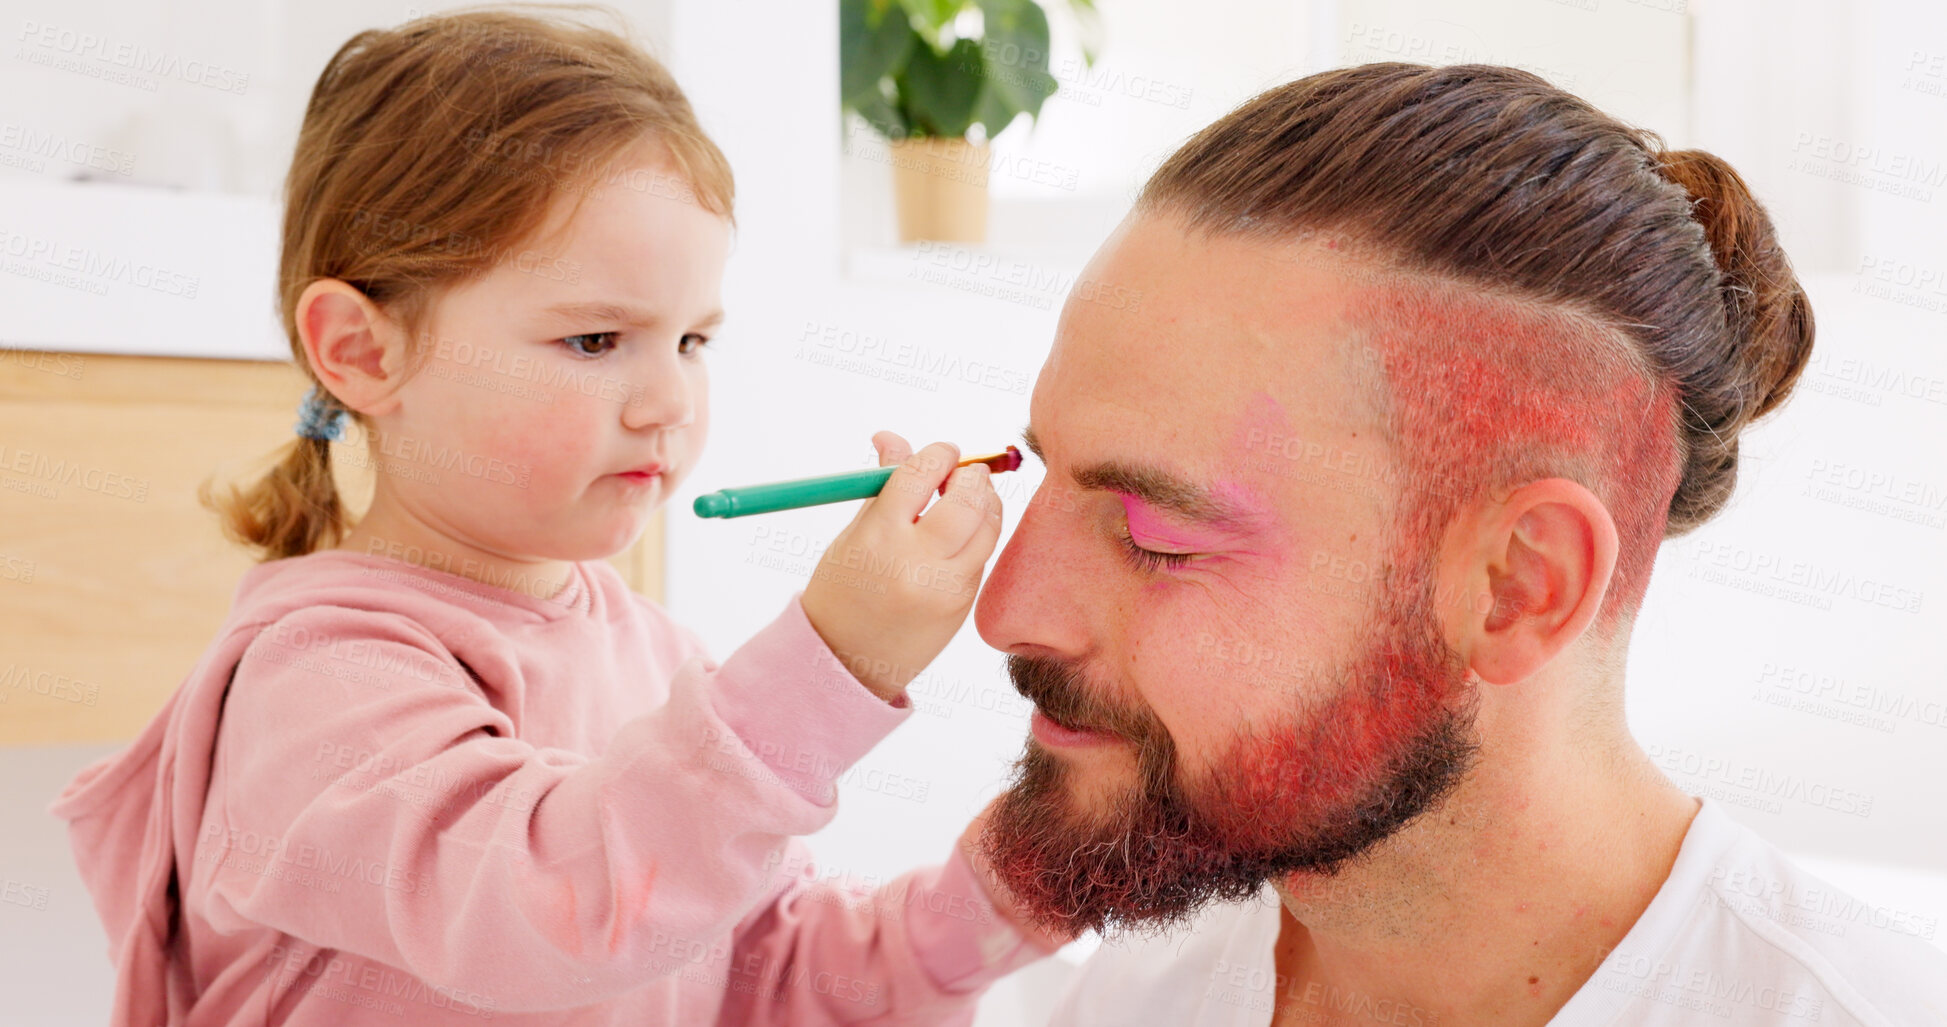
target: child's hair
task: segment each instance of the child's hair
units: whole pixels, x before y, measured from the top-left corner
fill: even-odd
[[[493,268],[538,231],[557,195],[576,192],[574,211],[589,190],[627,175],[626,187],[669,189],[732,222],[733,180],[725,157],[703,132],[689,103],[667,70],[624,35],[562,18],[475,7],[357,33],[328,61],[310,96],[287,180],[278,283],[282,322],[298,367],[315,382],[296,325],[296,304],[306,287],[320,278],[337,278],[359,289],[408,332],[407,375],[422,365],[432,344],[422,330],[442,290]],[[273,468],[242,492],[227,484],[220,498],[205,479],[198,498],[219,516],[225,535],[269,560],[306,554],[340,542],[351,526],[331,473],[329,441],[294,436]],[[661,142],[676,165],[676,182],[657,175],[651,185],[617,159],[647,135]],[[578,4],[623,23],[612,9]]]

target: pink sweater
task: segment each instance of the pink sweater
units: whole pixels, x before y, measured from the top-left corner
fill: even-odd
[[[332,549],[251,568],[215,643],[131,747],[81,771],[50,809],[68,820],[80,870],[106,924],[118,973],[115,1025],[598,1024],[967,1024],[985,986],[1053,949],[999,915],[961,849],[872,893],[820,881],[801,840],[835,815],[835,780],[913,711],[874,697],[830,654],[793,595],[778,616],[720,664],[657,604],[629,590],[605,561],[580,562],[562,594],[546,600],[377,556]]]

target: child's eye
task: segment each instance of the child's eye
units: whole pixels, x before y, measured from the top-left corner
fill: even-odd
[[[1132,565],[1146,572],[1152,572],[1161,567],[1179,567],[1196,554],[1151,551],[1136,545],[1125,523],[1117,534],[1117,538]]]
[[[566,337],[560,340],[568,349],[580,356],[592,358],[600,356],[613,349],[619,332],[607,332],[583,334]],[[589,352],[582,347],[580,340],[604,340],[609,344],[603,347],[600,352]]]
[[[686,356],[692,355],[709,342],[709,338],[697,333],[687,333],[679,339],[679,353]],[[686,349],[685,345],[691,343],[694,339],[694,345]]]

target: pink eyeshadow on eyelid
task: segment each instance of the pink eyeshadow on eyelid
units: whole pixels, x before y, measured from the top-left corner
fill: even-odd
[[[1199,552],[1220,544],[1231,536],[1227,533],[1213,533],[1202,535],[1172,525],[1165,517],[1139,498],[1132,495],[1117,493],[1124,506],[1130,532],[1136,543],[1145,548],[1161,547],[1189,552]]]
[[[1201,526],[1179,526],[1167,515],[1132,494],[1114,493],[1123,503],[1131,538],[1139,547],[1164,551],[1222,555],[1268,561],[1272,567],[1282,564],[1283,551],[1288,547],[1278,520],[1260,492],[1238,481],[1225,479],[1215,482],[1211,490],[1243,512],[1241,522],[1233,527]]]

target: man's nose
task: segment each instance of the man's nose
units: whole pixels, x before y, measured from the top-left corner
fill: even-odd
[[[1088,648],[1084,616],[1091,602],[1081,564],[1086,558],[1075,516],[1050,499],[1050,486],[1044,484],[1036,493],[996,561],[978,597],[974,614],[976,631],[988,645],[1003,652],[1047,656],[1077,656]]]

